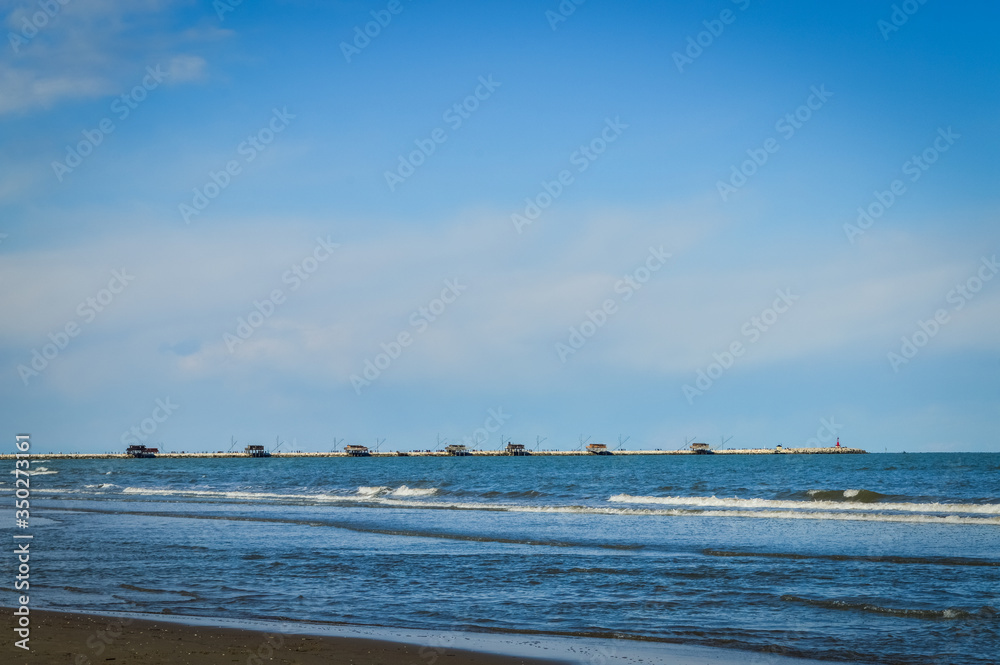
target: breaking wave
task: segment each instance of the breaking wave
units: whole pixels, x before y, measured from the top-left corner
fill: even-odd
[[[807,501],[791,501],[785,500],[706,497],[680,497],[635,496],[627,494],[618,494],[610,497],[608,501],[622,503],[651,504],[708,508],[735,509],[751,510],[758,509],[801,511],[813,511],[817,509],[832,511],[862,511],[1000,515],[1000,504],[967,504],[892,502],[874,502],[870,500],[862,500],[856,503],[848,500],[859,495],[864,490],[848,490],[855,493],[845,501],[817,500]]]
[[[49,469],[48,467],[40,466],[32,469],[24,470],[20,470],[21,475],[26,474],[30,476],[39,475],[47,475],[58,474],[58,471]],[[20,472],[19,471],[15,469],[9,472],[16,475]]]
[[[392,488],[385,486],[358,486],[357,494],[364,496],[379,496],[389,492]]]
[[[375,492],[363,494],[285,494],[245,491],[182,490],[134,487],[126,487],[122,493],[130,495],[169,496],[229,500],[330,504],[345,504],[445,510],[470,510],[503,512],[659,516],[705,517],[732,517],[922,523],[933,524],[981,524],[1000,525],[1000,516],[977,517],[952,514],[908,514],[830,510],[815,510],[817,503],[806,503],[811,510],[765,508],[764,504],[743,508],[734,507],[742,504],[722,503],[728,510],[719,510],[714,507],[706,509],[703,498],[674,498],[676,505],[693,507],[654,508],[570,505],[531,505],[511,503],[437,501],[413,500],[437,493],[436,488],[410,488],[404,485],[381,495]],[[630,497],[626,495],[617,495],[609,500],[619,502],[651,503],[645,499],[669,499],[654,497]],[[742,501],[757,502],[762,500],[717,499],[713,501]],[[788,502],[800,509],[804,502]],[[995,508],[999,506],[981,506]]]
[[[893,497],[872,491],[861,489],[833,490],[823,490],[813,489],[806,492],[812,501],[845,501],[863,503],[876,503],[889,500]]]
[[[393,496],[408,497],[427,496],[431,496],[437,493],[437,488],[411,488],[405,485],[403,485],[389,493]]]
[[[387,496],[408,497],[431,496],[437,493],[437,488],[411,488],[405,485],[399,487],[394,489],[388,486],[362,486],[358,487],[357,494],[364,497],[376,497]]]
[[[812,599],[791,595],[783,595],[779,598],[784,601],[843,611],[852,611],[908,618],[931,620],[967,620],[971,619],[986,620],[995,620],[1000,614],[996,609],[990,606],[984,606],[975,610],[959,608],[933,609],[918,609],[885,607],[870,603],[830,599]]]

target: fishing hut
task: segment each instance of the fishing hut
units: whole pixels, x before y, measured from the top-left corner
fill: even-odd
[[[613,453],[608,449],[606,444],[593,443],[586,446],[586,451],[591,454],[602,455],[610,455]]]
[[[148,448],[144,445],[131,445],[126,449],[126,454],[134,458],[155,458],[157,453],[159,452],[158,448]]]
[[[344,452],[349,456],[357,457],[370,456],[370,452],[368,447],[360,445],[346,445],[344,448]]]
[[[260,458],[267,457],[271,457],[270,453],[266,451],[263,445],[249,445],[245,447],[245,452],[248,457]]]
[[[712,454],[712,451],[708,443],[692,443],[690,446],[691,451],[697,454]]]
[[[508,443],[505,450],[505,454],[511,456],[528,456],[531,454],[526,448],[524,444],[518,444]]]
[[[453,444],[446,446],[445,450],[448,455],[455,456],[470,456],[471,452],[467,448],[467,446],[459,444]]]

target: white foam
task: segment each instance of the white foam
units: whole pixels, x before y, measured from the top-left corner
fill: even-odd
[[[27,470],[11,470],[10,473],[17,475],[17,474],[24,475],[25,473],[30,476],[39,475],[45,475],[58,474],[59,472],[55,470],[51,470],[46,467],[37,467]]]
[[[357,492],[359,495],[368,496],[376,496],[384,494],[390,491],[392,488],[385,486],[359,486]]]
[[[437,488],[411,488],[405,485],[403,485],[391,492],[392,496],[410,497],[425,496],[431,496],[437,493]]]
[[[843,496],[846,498],[852,498],[858,495],[860,491],[856,489],[848,489],[843,492]]]
[[[389,496],[311,494],[283,494],[241,491],[182,490],[128,487],[122,493],[158,496],[180,496],[246,500],[305,501],[319,503],[366,503],[393,507],[535,513],[593,514],[602,515],[703,517],[744,517],[748,518],[836,520],[930,524],[977,524],[1000,525],[1000,517],[975,517],[952,514],[901,514],[873,509],[871,504],[864,506],[847,506],[833,502],[784,502],[759,499],[718,499],[714,497],[632,497],[628,495],[617,495],[608,500],[619,503],[662,503],[689,507],[663,508],[631,508],[607,506],[582,506],[576,505],[548,506],[489,503],[430,501],[396,498]],[[792,504],[794,508],[781,508],[777,504]],[[432,488],[406,488],[413,489],[436,491]],[[717,506],[725,506],[727,510],[717,510]],[[927,504],[942,507],[948,504]],[[879,508],[892,504],[878,504]]]
[[[958,513],[992,515],[1000,515],[1000,504],[959,504],[937,503],[845,503],[829,501],[788,501],[782,500],[705,497],[678,497],[636,496],[625,494],[617,494],[608,498],[610,502],[721,508],[803,510],[887,512],[944,513]],[[858,490],[846,490],[845,495],[849,492]]]

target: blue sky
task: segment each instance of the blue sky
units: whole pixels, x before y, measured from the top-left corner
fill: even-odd
[[[736,446],[819,444],[834,430],[844,443],[873,450],[997,450],[1000,289],[993,258],[1000,252],[996,155],[1000,152],[1000,50],[992,33],[1000,10],[992,3],[888,3],[638,2],[245,2],[220,15],[220,3],[159,0],[131,3],[69,1],[63,6],[3,1],[6,37],[0,57],[0,357],[0,411],[7,436],[30,431],[39,450],[117,450],[131,436],[175,450],[212,450],[282,437],[301,450],[328,450],[336,438],[366,445],[383,436],[389,449],[431,448],[439,436],[457,442],[504,421],[482,446],[497,447],[501,437],[573,448],[581,434],[606,443],[629,434],[629,448],[677,448],[689,437]],[[866,229],[857,226],[858,207],[875,213]]]

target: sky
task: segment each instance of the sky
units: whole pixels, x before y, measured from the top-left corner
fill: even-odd
[[[21,0],[0,2],[5,32],[0,58],[0,415],[6,440],[30,432],[36,451],[118,451],[133,442],[174,450],[225,450],[236,440],[311,452],[385,439],[382,450],[436,449],[440,440],[488,449],[507,441],[571,450],[583,440],[635,448],[680,448],[691,439],[730,447],[847,445],[874,451],[997,451],[1000,408],[1000,234],[996,155],[1000,153],[1000,47],[994,34],[1000,8],[993,2],[768,2],[744,0],[675,3],[557,0],[457,3],[416,0],[316,2]]]

